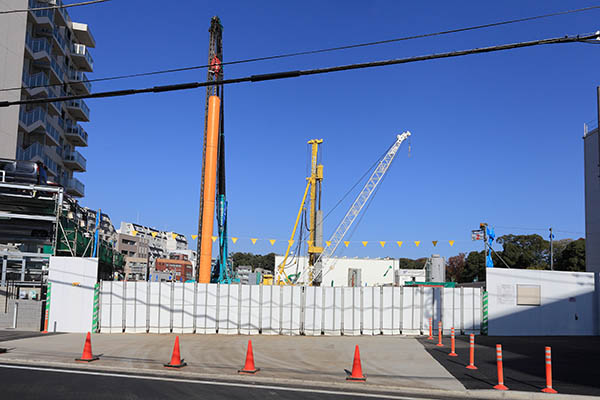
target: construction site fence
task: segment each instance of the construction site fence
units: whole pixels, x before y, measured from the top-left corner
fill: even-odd
[[[408,287],[318,287],[162,282],[132,281],[102,281],[100,287],[100,312],[99,331],[105,333],[171,333],[295,335],[417,335],[428,333],[430,320],[437,332],[438,321],[442,321],[444,333],[449,333],[452,327],[461,334],[480,333],[482,317],[482,290],[478,288]]]

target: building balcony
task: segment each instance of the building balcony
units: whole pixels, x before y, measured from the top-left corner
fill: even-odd
[[[54,19],[56,24],[59,24],[65,26],[70,26],[71,20],[65,8],[61,7],[59,7],[52,11],[55,11],[55,15]],[[63,5],[63,1],[61,0],[50,0],[48,1],[49,5],[61,6]]]
[[[78,179],[74,178],[71,178],[67,179],[64,186],[66,186],[67,193],[73,196],[78,197],[83,197],[85,193],[85,189],[84,184],[79,181]]]
[[[24,71],[22,76],[23,86],[27,92],[30,97],[39,97],[48,96],[48,89],[49,79],[48,75],[44,72],[39,72],[35,74],[31,75]]]
[[[73,88],[80,93],[89,94],[91,93],[91,84],[88,80],[86,74],[81,71],[70,69],[69,72],[69,80]]]
[[[65,131],[65,136],[73,145],[82,147],[86,147],[88,144],[88,133],[78,124],[73,125],[67,125]]]
[[[41,26],[49,27],[53,26],[54,22],[54,18],[55,10],[51,9],[35,10],[37,8],[45,8],[49,6],[49,4],[36,1],[37,0],[29,0],[29,13],[32,17],[36,25]]]
[[[95,48],[96,43],[94,38],[87,24],[72,22],[71,27],[74,34],[77,42],[85,45],[88,47]]]
[[[49,103],[48,102],[49,106],[48,110],[50,111],[54,111],[54,115],[60,115],[61,113],[61,103],[63,102],[58,101]],[[61,96],[62,94],[60,90],[56,87],[48,87],[48,98],[56,98]]]
[[[93,60],[87,47],[82,44],[74,43],[71,49],[71,55],[74,62],[79,68],[84,70],[88,72],[93,72]]]
[[[32,59],[37,62],[50,63],[51,55],[51,45],[47,38],[32,38],[27,32],[25,43],[25,48]]]
[[[20,113],[19,123],[25,131],[31,134],[41,134],[45,135],[45,141],[47,145],[54,146],[59,146],[60,134],[56,128],[49,122],[48,114],[43,108],[38,107],[28,112],[23,110]]]
[[[66,105],[69,112],[76,120],[80,121],[89,122],[89,115],[90,111],[88,107],[85,102],[81,99],[76,99],[74,100],[70,100],[66,101]]]
[[[86,159],[78,152],[74,150],[69,153],[66,153],[63,160],[64,165],[68,168],[78,171],[82,172],[86,171]]]
[[[57,174],[57,164],[45,153],[43,144],[36,142],[25,149],[17,148],[17,159],[21,160],[32,161],[41,161],[45,165],[49,172],[56,176]]]

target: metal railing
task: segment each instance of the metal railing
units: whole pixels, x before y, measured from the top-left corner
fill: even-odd
[[[47,17],[50,21],[54,22],[54,10],[52,9],[45,9],[43,10],[31,10],[32,13],[37,17]],[[29,9],[42,8],[46,8],[48,7],[48,3],[41,3],[35,0],[29,0]]]
[[[72,81],[76,81],[81,83],[87,88],[88,92],[91,92],[91,84],[88,80],[86,75],[82,71],[78,71],[70,68],[69,73],[69,79]]]
[[[87,161],[78,151],[74,150],[70,152],[65,154],[64,160],[67,161],[71,161],[75,162],[79,164],[84,168],[82,169],[86,169],[86,165]]]
[[[51,52],[51,46],[49,41],[45,38],[37,38],[35,39],[30,36],[29,33],[26,33],[26,44],[34,54],[41,51],[46,51],[49,55]]]
[[[88,138],[88,134],[87,133],[80,125],[76,124],[74,125],[67,125],[65,132],[69,134],[74,134],[79,136],[80,137],[87,143]]]
[[[73,107],[80,108],[87,118],[89,118],[89,113],[90,111],[88,107],[85,102],[81,99],[74,99],[76,100],[71,100],[67,101],[67,106],[69,107]]]
[[[57,173],[57,165],[44,151],[44,147],[41,143],[35,142],[25,149],[17,148],[17,158],[21,160],[33,160],[36,156],[40,158],[44,164],[49,170],[55,174]]]
[[[76,178],[71,178],[67,180],[67,187],[73,189],[79,193],[83,195],[84,195],[85,189],[84,190],[85,187],[83,183],[81,182]]]
[[[26,87],[46,87],[49,83],[49,79],[46,73],[42,72],[39,72],[35,74],[31,75],[25,72],[23,74],[23,81]]]

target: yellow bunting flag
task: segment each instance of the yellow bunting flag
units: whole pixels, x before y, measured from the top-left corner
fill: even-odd
[[[172,233],[172,238],[175,239],[176,239],[177,235],[177,233]]]
[[[438,242],[437,239],[436,241],[432,241],[433,246],[436,247]]]
[[[403,243],[403,241],[397,241],[398,246],[401,247]]]
[[[275,239],[270,239],[269,241],[272,246],[273,246],[276,241]]]
[[[326,245],[328,248],[331,244],[331,241],[326,241]]]
[[[252,244],[254,245],[257,241],[259,239],[255,238],[251,238]]]
[[[215,242],[216,241],[218,237],[216,236],[211,236],[213,242]]]
[[[158,233],[156,232],[152,232],[151,234],[154,239],[156,237]]]
[[[368,241],[362,241],[363,246],[364,246],[365,248],[368,243]]]
[[[452,247],[455,241],[453,240],[449,240],[450,247],[451,245]]]
[[[382,248],[385,246],[386,242],[387,241],[381,241],[379,242]]]
[[[237,242],[238,238],[239,237],[231,237],[232,242],[235,244]]]
[[[192,239],[195,240],[196,239],[198,235],[191,235]],[[154,233],[153,234],[154,236]]]
[[[350,242],[348,241],[344,241],[345,246],[348,247]]]
[[[414,242],[417,248],[420,244],[420,241],[414,241]]]
[[[293,246],[294,240],[288,240],[288,244],[291,246],[292,244]]]
[[[138,232],[139,231],[133,230],[131,232],[132,236],[136,236]]]

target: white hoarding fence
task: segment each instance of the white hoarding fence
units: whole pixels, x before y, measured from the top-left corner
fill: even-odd
[[[431,317],[436,328],[438,321],[442,321],[445,335],[449,333],[452,327],[463,334],[480,333],[482,314],[482,290],[477,288],[406,287],[321,287],[201,284],[195,283],[130,281],[124,282],[103,281],[100,290],[100,331],[110,333],[167,333],[301,335],[377,335],[424,334],[428,329],[428,321]]]

